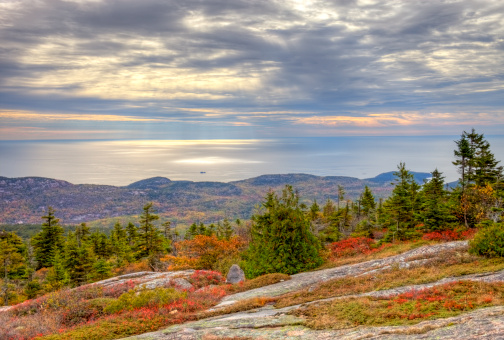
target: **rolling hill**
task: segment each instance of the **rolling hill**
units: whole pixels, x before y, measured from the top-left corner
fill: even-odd
[[[212,182],[174,181],[163,177],[156,177],[142,180],[123,187],[83,184],[76,185],[62,180],[38,177],[9,178],[0,176],[0,224],[16,224],[39,223],[48,206],[52,206],[63,224],[75,224],[103,219],[137,215],[147,202],[153,202],[162,218],[181,223],[191,223],[198,221],[208,223],[224,219],[249,218],[268,190],[280,191],[286,184],[290,184],[299,192],[302,202],[309,204],[315,199],[322,205],[328,198],[336,202],[338,185],[342,185],[346,192],[346,199],[357,199],[365,185],[369,186],[377,198],[388,196],[392,190],[393,172],[388,172],[369,179],[360,179],[352,177],[334,176],[323,177],[305,174],[288,174],[264,175],[244,180],[226,183]],[[430,174],[413,172],[417,181],[421,184]]]

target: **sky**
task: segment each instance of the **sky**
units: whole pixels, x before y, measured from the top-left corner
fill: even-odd
[[[395,0],[284,0],[280,1],[242,0],[0,0],[0,140],[79,139],[185,139],[344,136],[456,135],[473,127],[486,134],[503,134],[504,128],[504,0],[433,0],[417,1]]]

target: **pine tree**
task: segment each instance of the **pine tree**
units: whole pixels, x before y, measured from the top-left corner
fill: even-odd
[[[112,266],[107,262],[107,260],[100,258],[93,264],[93,268],[91,276],[94,281],[106,279],[106,278],[110,277],[111,273]]]
[[[85,224],[87,223],[81,223],[81,225],[76,228],[75,233],[78,245],[80,247],[82,243],[88,242],[89,241],[89,237],[91,233],[90,228]]]
[[[334,212],[336,209],[333,202],[329,199],[327,199],[322,209],[322,214],[324,218],[324,219],[328,219]]]
[[[111,256],[112,254],[112,246],[110,241],[106,234],[100,231],[96,230],[90,236],[90,242],[92,246],[94,254],[99,257],[102,258],[107,258]]]
[[[315,199],[314,201],[310,207],[309,212],[308,211],[310,221],[314,221],[319,218],[320,208]]]
[[[57,290],[63,287],[69,283],[70,279],[67,271],[65,265],[64,258],[62,252],[58,249],[54,250],[54,255],[52,265],[49,269],[46,278],[46,283],[48,287],[48,290]]]
[[[474,155],[474,151],[471,147],[468,139],[464,132],[461,136],[460,140],[454,142],[457,144],[457,149],[453,151],[456,158],[452,163],[458,167],[458,171],[461,175],[460,182],[463,192],[469,181],[471,176],[472,168],[471,163]]]
[[[153,209],[153,204],[148,202],[143,208],[143,212],[140,216],[139,222],[140,226],[139,230],[140,234],[139,237],[139,241],[140,257],[148,257],[158,253],[162,252],[162,241],[160,231],[154,226],[153,222],[159,219],[158,215],[154,214]]]
[[[366,185],[362,194],[361,202],[362,208],[363,213],[367,216],[369,217],[369,213],[374,210],[375,210],[376,206],[375,198],[374,197],[369,187]]]
[[[112,247],[112,253],[115,260],[115,266],[119,268],[126,264],[134,261],[134,257],[128,242],[128,235],[126,230],[118,222],[114,225],[114,229],[112,230],[110,238]]]
[[[133,259],[139,259],[138,238],[138,227],[136,226],[131,222],[129,222],[126,228],[127,236],[127,242],[130,249],[131,255]]]
[[[225,219],[224,219],[222,223],[219,220],[217,227],[216,235],[219,240],[226,239],[224,240],[229,240],[231,237],[233,233],[233,229],[231,224],[227,218]]]
[[[417,216],[419,220],[423,222],[426,231],[436,231],[449,229],[450,225],[454,218],[450,213],[447,204],[447,193],[444,187],[444,178],[441,173],[436,168],[432,173],[432,178],[423,185],[421,192],[423,196],[423,200],[420,211]]]
[[[55,256],[56,252],[62,252],[64,247],[64,229],[58,224],[59,220],[54,215],[54,211],[52,207],[48,207],[47,215],[46,215],[41,218],[46,220],[42,225],[42,230],[37,234],[36,234],[32,240],[32,244],[34,249],[36,259],[38,263],[37,269],[51,267]]]
[[[184,238],[186,240],[191,240],[195,237],[194,236],[198,235],[198,225],[195,223],[193,223],[186,231]]]
[[[14,233],[8,233],[3,230],[0,234],[0,275],[3,279],[2,290],[2,294],[4,305],[8,307],[11,287],[9,283],[10,279],[14,277],[19,277],[20,268],[24,267],[24,259],[21,252],[23,245],[21,239]]]
[[[390,231],[392,232],[394,238],[402,239],[406,239],[412,236],[409,232],[413,226],[415,221],[415,214],[419,208],[419,191],[420,187],[416,182],[413,175],[406,169],[405,164],[401,162],[398,166],[398,171],[393,174],[396,175],[395,186],[390,197],[385,202],[387,210],[392,220],[390,221],[391,227]]]
[[[291,186],[285,186],[281,198],[271,191],[267,194],[263,203],[265,210],[263,214],[257,214],[253,216],[252,239],[247,254],[247,260],[246,271],[248,275],[253,277],[264,274],[277,272],[291,274],[315,268],[323,262],[317,251],[320,246],[317,239],[310,231],[310,224],[299,204],[299,197],[294,192]]]
[[[338,186],[338,198],[337,205],[338,211],[340,208],[340,201],[341,203],[344,199],[345,191],[343,186],[339,185]]]
[[[69,233],[67,238],[66,249],[65,267],[67,271],[72,284],[79,286],[87,282],[92,270],[92,268],[95,258],[90,242],[83,242],[76,231],[76,233]]]

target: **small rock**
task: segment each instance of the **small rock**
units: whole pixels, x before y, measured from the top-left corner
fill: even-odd
[[[177,278],[172,280],[176,288],[183,290],[189,290],[194,287],[193,286],[193,285],[186,280],[182,278]]]
[[[228,273],[226,282],[229,283],[233,284],[245,281],[245,275],[243,271],[237,264],[233,264],[230,269]]]

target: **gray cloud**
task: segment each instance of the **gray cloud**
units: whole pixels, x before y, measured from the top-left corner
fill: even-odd
[[[477,0],[409,2],[385,1],[374,2],[351,0],[306,2],[304,8],[291,1],[197,0],[181,1],[147,0],[68,1],[56,0],[34,1],[8,1],[0,2],[0,20],[5,23],[0,27],[0,97],[4,108],[39,111],[58,109],[65,112],[109,112],[171,117],[181,120],[197,117],[203,121],[224,123],[231,117],[251,111],[292,110],[323,116],[342,114],[354,116],[394,109],[417,111],[430,110],[454,111],[466,107],[493,110],[502,108],[504,103],[503,40],[504,4],[497,0]],[[177,111],[177,107],[196,108],[220,108],[229,111],[226,116],[209,118],[204,113]],[[262,119],[263,125],[279,123],[278,117]],[[261,125],[261,119],[251,117],[255,124]],[[291,120],[284,116],[283,125]]]

